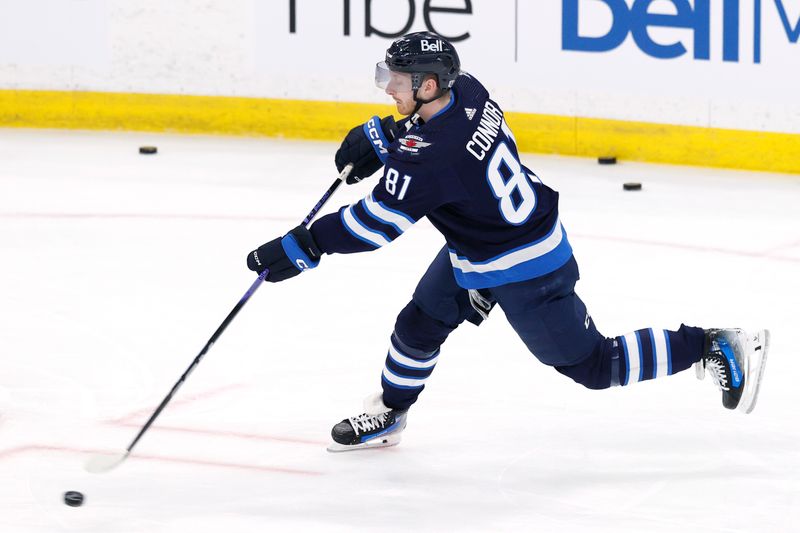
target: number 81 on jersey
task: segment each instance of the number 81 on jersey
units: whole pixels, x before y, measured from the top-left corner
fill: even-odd
[[[385,177],[385,187],[388,193],[394,196],[397,190],[398,183],[400,176],[398,171],[392,168],[389,168]],[[399,195],[397,195],[398,202],[399,201],[403,200],[405,196],[412,178],[411,176],[405,175],[403,177],[403,182],[400,189]]]
[[[527,221],[535,209],[537,201],[535,192],[529,179],[518,160],[505,142],[500,142],[487,166],[487,181],[494,195],[499,201],[499,209],[502,216],[510,225],[522,225]],[[517,190],[519,200],[515,201],[514,194]],[[510,175],[507,180],[504,175]]]

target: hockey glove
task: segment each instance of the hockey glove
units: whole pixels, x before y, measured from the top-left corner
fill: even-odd
[[[249,254],[247,258],[247,265],[249,269],[261,274],[265,269],[270,269],[265,281],[274,282],[279,282],[293,277],[299,274],[304,270],[316,267],[319,263],[322,253],[308,229],[302,225],[293,229],[283,237],[277,238],[261,246]]]
[[[392,116],[388,116],[382,119],[375,115],[367,123],[354,127],[347,135],[335,155],[335,163],[339,173],[350,162],[355,166],[345,181],[349,184],[354,184],[372,175],[385,164],[388,154],[387,150],[390,143],[396,139],[399,133],[399,129]]]

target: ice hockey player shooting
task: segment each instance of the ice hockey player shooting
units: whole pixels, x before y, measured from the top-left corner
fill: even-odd
[[[318,265],[323,254],[367,252],[389,244],[424,216],[442,233],[446,242],[418,284],[410,302],[400,311],[391,335],[381,379],[382,391],[366,399],[364,411],[333,426],[331,452],[397,445],[410,411],[435,367],[444,341],[464,320],[478,325],[497,303],[520,338],[540,361],[591,390],[625,386],[682,372],[694,365],[700,379],[707,373],[722,392],[723,407],[749,413],[755,406],[769,346],[768,330],[706,329],[682,325],[675,331],[647,328],[611,338],[599,333],[589,312],[574,290],[580,274],[566,232],[559,219],[558,194],[521,163],[514,137],[501,108],[477,79],[461,71],[459,56],[451,43],[432,32],[411,33],[393,42],[376,68],[376,84],[394,100],[402,120],[375,117],[349,131],[334,159],[338,170],[354,162],[348,183],[365,179],[383,167],[382,177],[366,198],[321,218],[308,229],[300,226],[250,252],[247,267],[261,274],[268,267],[267,281],[280,282]]]

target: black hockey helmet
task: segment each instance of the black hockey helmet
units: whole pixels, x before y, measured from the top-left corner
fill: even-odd
[[[394,41],[387,50],[385,63],[389,70],[397,72],[404,72],[412,74],[413,88],[418,90],[426,74],[435,75],[441,89],[449,89],[454,83],[460,72],[460,62],[457,52],[451,43],[442,37],[432,32],[416,32],[404,36]]]
[[[387,50],[385,61],[376,64],[376,84],[385,90],[391,79],[391,72],[407,73],[411,75],[411,85],[407,90],[413,90],[415,99],[418,103],[418,108],[423,104],[437,99],[452,87],[460,73],[460,60],[454,47],[448,40],[434,33],[425,31],[408,34],[394,41]],[[424,101],[417,98],[417,92],[428,75],[436,76],[440,91],[434,98]]]

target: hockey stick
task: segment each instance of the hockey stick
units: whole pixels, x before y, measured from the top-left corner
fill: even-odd
[[[110,471],[122,463],[131,453],[133,449],[144,434],[150,427],[202,359],[242,308],[252,296],[270,272],[266,269],[258,277],[216,330],[200,352],[165,397],[124,452],[118,453],[95,454],[89,458],[85,465],[85,469],[92,473],[101,473]],[[353,165],[348,163],[336,180],[329,188],[302,222],[302,226],[306,226],[311,222],[341,184],[351,172]]]

